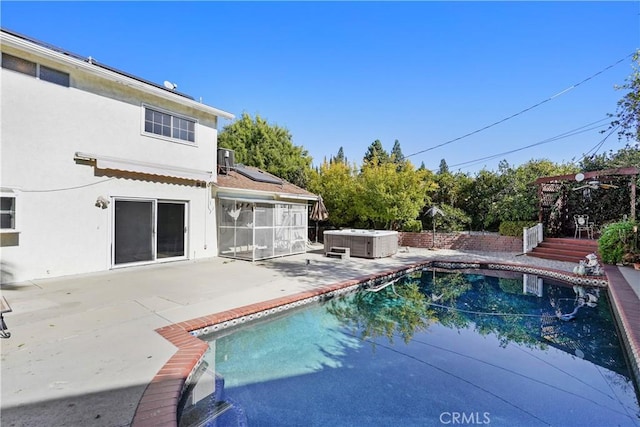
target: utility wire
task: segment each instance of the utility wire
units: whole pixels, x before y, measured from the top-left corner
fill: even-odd
[[[83,188],[92,186],[96,185],[113,180],[115,178],[108,178],[103,180],[92,183],[70,187],[63,188],[47,189],[22,189],[19,191],[26,193],[45,193],[52,192],[65,191]]]
[[[442,143],[408,155],[403,158],[407,158],[433,150],[460,140],[481,132],[518,116],[542,105],[570,91],[614,67],[633,56],[635,52],[633,52],[594,74],[546,99],[535,104],[516,113],[495,122],[473,131]]]
[[[607,119],[602,119],[571,130],[535,143],[504,152],[455,164],[449,166],[451,167],[464,166],[471,166],[486,160],[491,160],[504,155],[509,154],[551,142],[566,138],[597,129],[603,126],[601,122],[609,120]]]
[[[505,152],[469,161],[451,165],[450,167],[463,166],[469,167],[480,163],[486,160],[492,160],[500,157],[507,154],[511,154],[520,151],[537,146],[552,142],[572,136],[587,132],[599,128],[595,127],[593,128],[560,137],[551,138],[546,140],[523,147]]]
[[[583,158],[586,158],[595,155],[600,149],[604,144],[607,139],[615,132],[618,130],[619,126],[616,126],[599,142],[592,148],[586,153],[583,154]]]

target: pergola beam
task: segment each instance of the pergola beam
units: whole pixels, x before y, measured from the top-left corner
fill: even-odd
[[[640,173],[639,169],[635,167],[626,167],[624,168],[610,169],[606,170],[586,172],[583,173],[585,179],[588,179],[600,177],[618,175],[636,175]],[[568,174],[566,175],[562,175],[547,177],[543,177],[536,179],[535,183],[539,184],[558,181],[571,181],[575,180],[576,174]]]
[[[631,176],[630,189],[630,197],[631,201],[630,212],[630,218],[635,221],[636,215],[636,183],[637,177],[640,171],[637,167],[626,167],[625,168],[621,168],[587,172],[582,173],[584,180],[587,180],[601,177],[620,176]],[[543,177],[536,179],[535,184],[538,185],[539,209],[539,219],[542,223],[542,184],[547,183],[563,181],[575,181],[576,174],[567,174],[557,176]]]

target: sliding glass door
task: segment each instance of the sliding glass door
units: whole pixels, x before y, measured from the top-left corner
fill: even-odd
[[[157,217],[157,258],[181,257],[185,255],[185,236],[186,232],[185,221],[185,203],[165,202],[158,202],[157,205],[158,212]]]
[[[115,199],[115,206],[113,244],[113,255],[114,265],[154,261],[158,259],[184,257],[186,253],[186,202],[181,202],[150,200],[121,200]]]
[[[116,200],[115,205],[114,249],[114,263],[119,264],[137,262],[150,261],[154,259],[153,241],[154,217],[154,203],[151,201],[138,201]]]

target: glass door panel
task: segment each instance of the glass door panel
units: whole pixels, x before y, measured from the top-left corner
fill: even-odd
[[[162,202],[158,202],[157,207],[157,258],[179,257],[185,255],[185,236],[186,232],[185,223],[185,203]]]
[[[115,200],[114,252],[114,264],[120,264],[146,261],[150,261],[154,259],[153,247],[154,247],[153,234],[153,228],[154,218],[152,201],[137,201]]]

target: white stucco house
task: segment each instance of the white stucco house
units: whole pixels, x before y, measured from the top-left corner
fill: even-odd
[[[217,168],[217,128],[220,119],[234,119],[232,114],[204,104],[165,86],[152,83],[83,57],[69,53],[7,30],[2,30],[0,36],[2,56],[1,85],[1,169],[0,173],[1,201],[1,258],[2,282],[6,283],[106,270],[127,266],[178,260],[194,260],[218,255],[216,221],[216,200],[211,196]]]

